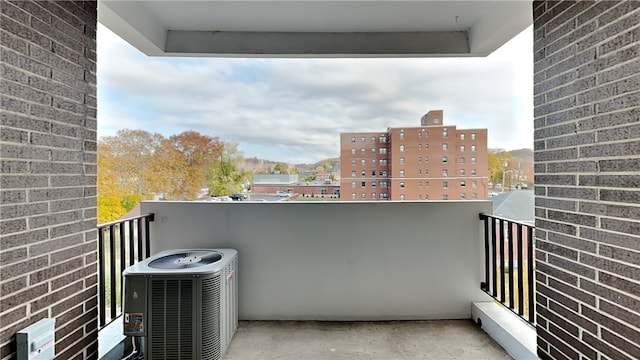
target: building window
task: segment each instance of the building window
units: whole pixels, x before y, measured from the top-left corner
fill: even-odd
[[[461,176],[464,176],[465,174],[465,169],[460,169],[460,171],[459,171]]]
[[[371,153],[375,153],[374,154],[376,153],[376,148],[371,148]]]
[[[444,143],[442,145],[442,149],[443,151],[447,151],[448,149],[448,144]]]
[[[459,160],[459,162],[463,164],[464,162],[465,164],[465,157],[460,157]]]
[[[418,174],[421,175],[422,173],[422,169],[418,169]]]
[[[447,156],[443,156],[442,159],[442,163],[446,164],[447,162],[448,164],[448,158]]]
[[[379,138],[379,142],[382,143],[386,143],[387,141],[386,136],[380,136]]]
[[[366,182],[364,181],[361,182],[361,187],[365,187],[366,186]]]
[[[356,151],[356,149],[354,148],[351,149],[351,154],[354,155],[355,155]]]
[[[472,151],[470,152],[475,152],[476,150],[476,145],[471,145],[470,150]]]
[[[380,187],[382,188],[386,188],[387,186],[387,182],[385,181],[380,181]]]
[[[375,143],[376,139],[376,137],[374,136],[371,137],[371,142],[374,143]]]
[[[425,155],[424,160],[425,163],[429,161],[429,157],[427,155],[426,157]]]
[[[400,182],[399,184],[400,188],[405,188],[405,182]]]
[[[399,151],[402,152],[406,151],[405,150],[405,146],[404,145],[400,145],[399,147]]]
[[[376,199],[376,193],[374,192],[372,193],[371,194],[371,199]]]
[[[443,138],[448,138],[448,132],[445,128],[442,133]]]
[[[361,175],[363,177],[367,176],[366,175],[366,171],[364,170],[362,170]]]
[[[471,186],[474,188],[478,187],[477,186],[477,182],[476,180],[472,180]]]
[[[379,148],[379,154],[386,154],[387,152],[387,148]]]
[[[355,166],[356,164],[356,159],[352,159],[351,162],[352,166]]]
[[[420,162],[422,162],[422,157],[418,157],[418,162],[422,163]]]
[[[425,175],[428,175],[429,173],[429,169],[425,169],[424,172]]]
[[[376,181],[372,181],[371,184],[372,187],[376,187]]]
[[[385,199],[387,199],[388,195],[387,193],[381,193],[380,196],[380,198]]]
[[[405,177],[405,170],[400,170],[400,177]]]
[[[387,171],[383,170],[379,172],[379,175],[382,176],[386,177],[387,175]]]
[[[443,194],[443,200],[448,200],[448,195],[447,194]]]
[[[356,137],[351,137],[351,142],[354,143],[356,142]]]
[[[418,150],[422,150],[422,144],[418,144]]]
[[[322,188],[324,189],[321,189],[321,195],[327,195],[328,193],[327,189],[326,188]]]
[[[366,152],[366,149],[364,148],[361,149],[361,153],[363,156]]]
[[[401,164],[405,164],[405,159],[404,157],[400,157],[399,159],[399,163]]]
[[[444,177],[448,176],[448,169],[443,169],[442,172],[442,176],[446,176]]]
[[[405,139],[405,135],[404,131],[401,131],[399,135],[400,140],[404,140]]]
[[[459,150],[460,148],[460,152],[464,152],[465,150],[465,145],[460,145]]]
[[[386,159],[383,159],[379,160],[379,165],[381,166],[385,166],[387,165],[387,161]]]
[[[364,136],[363,135],[360,139],[362,143],[366,142],[366,137]]]
[[[400,200],[405,200],[405,195],[403,194],[400,195]]]
[[[460,198],[462,199],[466,199],[466,195],[464,192],[460,194]]]
[[[366,193],[361,193],[361,199],[366,199]]]
[[[463,181],[460,181],[460,187],[466,187],[466,183],[463,179]]]
[[[364,166],[366,165],[366,160],[364,159],[361,160],[361,165]]]
[[[448,181],[443,181],[442,184],[442,188],[447,189],[448,187]]]
[[[423,185],[428,187],[429,185],[429,181],[425,181],[424,183],[425,184]],[[428,200],[428,195],[427,198]]]
[[[476,174],[476,169],[471,169],[471,175],[475,176]]]
[[[354,171],[356,170],[352,171],[351,175],[352,177],[356,177],[356,171]]]
[[[422,194],[419,194],[419,200],[422,200],[423,196]]]
[[[475,140],[476,138],[476,133],[471,133],[471,140]]]
[[[465,140],[465,135],[466,134],[462,133],[460,135],[460,140]]]
[[[351,182],[352,188],[355,188],[356,184],[356,182],[354,181]]]
[[[374,166],[376,165],[376,159],[372,159],[371,161],[371,165]]]
[[[429,148],[429,144],[424,144],[425,151],[426,150],[430,149]]]
[[[418,186],[422,187],[420,186],[422,186],[422,181],[418,181]]]
[[[477,193],[472,193],[472,199],[477,199]]]
[[[476,157],[471,157],[471,163],[474,164],[475,164],[477,160]]]
[[[355,200],[356,198],[356,193],[352,193],[351,196],[352,200]]]

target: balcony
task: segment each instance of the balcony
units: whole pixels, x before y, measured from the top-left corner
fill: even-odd
[[[101,278],[110,290],[101,290],[102,313],[99,318],[103,326],[116,319],[101,331],[100,343],[121,342],[119,312],[120,270],[143,254],[178,248],[235,248],[239,254],[239,328],[226,355],[227,359],[263,358],[267,352],[277,358],[317,358],[328,357],[371,358],[413,358],[426,356],[433,358],[509,358],[508,352],[490,338],[495,337],[513,356],[520,357],[502,337],[518,338],[520,332],[528,333],[518,346],[535,352],[535,330],[522,319],[530,320],[529,313],[520,303],[529,303],[529,298],[518,291],[517,279],[533,278],[518,271],[523,261],[516,255],[522,247],[522,238],[510,222],[478,214],[491,213],[491,203],[487,201],[461,201],[457,202],[309,203],[250,203],[146,202],[141,205],[141,214],[154,214],[104,227],[99,231],[101,263],[108,275]],[[107,356],[108,347],[100,351],[104,359],[117,359],[131,347],[126,342]],[[494,298],[512,308],[512,312],[498,305]],[[473,323],[479,321],[491,337]],[[500,318],[508,318],[507,325],[500,324]]]

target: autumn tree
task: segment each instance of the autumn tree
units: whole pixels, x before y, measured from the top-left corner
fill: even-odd
[[[488,157],[489,175],[490,180],[494,185],[498,184],[502,184],[504,170],[509,171],[511,166],[511,154],[503,149],[489,149]]]
[[[192,200],[197,198],[201,188],[207,184],[207,176],[208,170],[215,161],[219,159],[223,152],[224,144],[216,137],[207,136],[194,131],[187,131],[177,135],[173,135],[163,142],[163,147],[162,152],[168,167],[169,176],[165,178],[165,190],[164,194],[167,199],[176,200]]]

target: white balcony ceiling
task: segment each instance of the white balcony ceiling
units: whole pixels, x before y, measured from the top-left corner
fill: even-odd
[[[530,25],[532,21],[531,1],[356,1],[352,0],[332,1],[305,0],[289,1],[157,1],[153,0],[143,1],[101,0],[98,7],[99,21],[144,53],[155,56],[224,56],[247,57],[409,57],[486,56]]]

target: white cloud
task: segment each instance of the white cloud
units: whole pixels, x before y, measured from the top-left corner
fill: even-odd
[[[339,133],[349,131],[383,131],[389,126],[417,126],[422,115],[432,109],[444,109],[446,122],[464,128],[489,127],[489,147],[511,148],[532,147],[533,120],[532,101],[532,29],[528,29],[487,58],[423,59],[255,59],[151,58],[142,54],[101,25],[98,29],[98,92],[100,108],[98,115],[99,136],[112,135],[118,128],[139,128],[160,132],[167,136],[190,129],[239,143],[246,156],[293,162],[312,161],[339,154]]]

